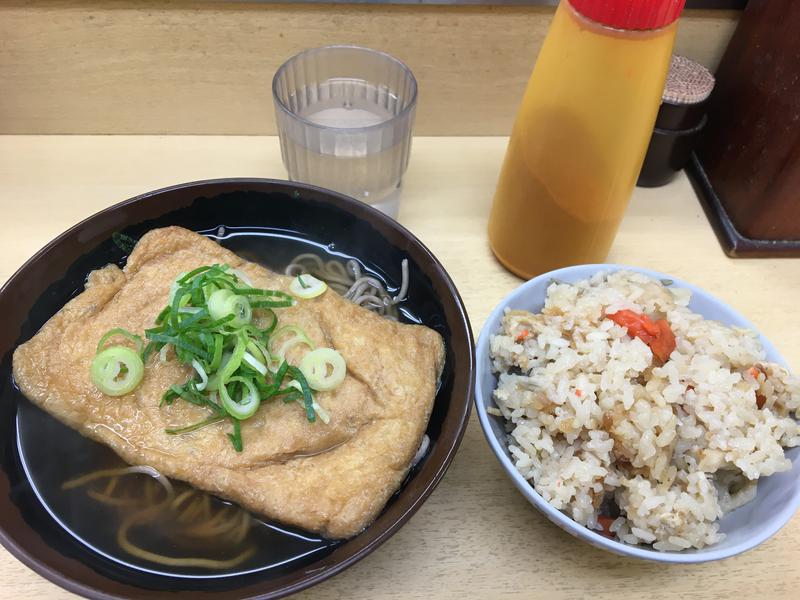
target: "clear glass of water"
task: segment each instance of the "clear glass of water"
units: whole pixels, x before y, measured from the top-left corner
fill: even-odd
[[[336,45],[307,50],[289,59],[277,71],[273,80],[273,97],[283,160],[291,180],[313,184],[343,193],[363,201],[393,217],[397,216],[403,176],[408,164],[417,94],[417,83],[411,71],[400,61],[385,53],[357,46]]]

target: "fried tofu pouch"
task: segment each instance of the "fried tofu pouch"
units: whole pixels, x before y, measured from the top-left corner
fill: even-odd
[[[266,400],[254,416],[242,423],[243,452],[237,453],[226,436],[232,426],[227,420],[184,435],[166,435],[165,429],[196,423],[209,415],[207,410],[179,400],[168,406],[159,406],[163,394],[172,384],[186,382],[194,371],[178,364],[174,355],[164,364],[157,353],[147,361],[143,381],[130,395],[107,397],[92,384],[89,371],[100,337],[111,328],[121,327],[143,336],[168,300],[171,283],[181,274],[203,265],[227,264],[243,272],[257,288],[287,290],[291,279],[244,260],[209,239],[182,228],[170,227],[147,232],[135,247],[123,270],[113,264],[89,273],[85,290],[54,315],[31,340],[16,348],[12,367],[17,386],[31,401],[83,435],[107,445],[131,465],[150,465],[165,474],[237,503],[255,513],[332,538],[346,538],[357,534],[373,521],[405,477],[427,426],[444,360],[443,341],[437,332],[423,326],[402,324],[381,317],[346,300],[330,290],[315,299],[298,301],[295,307],[276,309],[280,324],[299,325],[316,345],[331,347],[340,352],[347,364],[347,377],[335,391],[315,393],[316,400],[331,416],[330,423],[308,422],[301,404]],[[296,344],[286,356],[296,365],[307,349]]]

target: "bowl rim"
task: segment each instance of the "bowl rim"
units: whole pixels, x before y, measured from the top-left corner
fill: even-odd
[[[688,564],[701,563],[728,558],[755,548],[776,534],[792,517],[800,507],[800,487],[795,488],[791,501],[782,506],[770,526],[759,530],[757,534],[728,548],[718,549],[714,546],[685,552],[669,551],[663,552],[631,545],[605,537],[581,525],[546,501],[518,471],[507,454],[504,444],[494,436],[490,422],[493,417],[487,413],[486,407],[493,403],[492,398],[485,398],[480,383],[493,373],[482,370],[480,357],[489,352],[490,337],[496,332],[489,330],[489,325],[499,321],[509,304],[524,298],[545,279],[561,279],[579,274],[575,281],[588,278],[599,272],[629,271],[672,281],[672,286],[684,288],[716,304],[740,320],[741,326],[756,332],[767,356],[773,361],[789,369],[788,364],[775,347],[750,321],[725,302],[701,288],[682,279],[650,269],[615,263],[575,265],[547,272],[523,283],[506,295],[492,311],[485,321],[479,336],[476,351],[476,369],[475,404],[484,437],[505,472],[523,496],[550,520],[568,533],[594,546],[623,556],[663,563]],[[796,460],[792,469],[799,468]]]
[[[197,180],[168,186],[136,195],[95,212],[65,230],[47,243],[21,265],[0,287],[0,298],[4,297],[17,282],[26,276],[28,270],[60,245],[97,220],[130,206],[155,201],[162,195],[185,191],[195,193],[195,198],[213,196],[232,191],[273,193],[282,192],[291,197],[307,191],[314,200],[322,199],[381,230],[393,230],[408,244],[404,248],[408,253],[414,246],[420,257],[431,265],[422,272],[438,279],[449,294],[455,318],[453,322],[446,320],[453,336],[457,332],[464,337],[463,364],[454,369],[454,389],[447,401],[447,413],[442,422],[441,441],[446,442],[435,466],[429,459],[438,451],[434,446],[426,462],[432,465],[400,513],[382,530],[369,535],[369,531],[386,513],[386,507],[365,530],[337,547],[328,558],[345,548],[348,543],[368,534],[356,548],[334,563],[318,566],[325,558],[304,567],[304,574],[291,582],[293,573],[281,576],[274,581],[287,582],[270,591],[250,593],[245,598],[281,598],[308,588],[341,572],[371,553],[391,537],[412,517],[441,481],[457,452],[468,425],[475,382],[475,351],[474,336],[464,302],[448,272],[428,247],[403,225],[370,205],[340,193],[309,184],[278,179],[247,177],[232,177]],[[0,543],[13,556],[36,573],[64,589],[86,597],[108,600],[126,597],[83,583],[68,573],[47,563],[24,543],[17,542],[0,522]],[[409,481],[404,481],[401,493],[413,482],[421,477],[427,464]],[[178,204],[172,204],[157,214],[165,215],[182,207]],[[146,220],[131,221],[127,218],[118,227],[124,228]],[[183,589],[169,593],[194,594],[202,592]],[[116,581],[103,574],[97,574],[102,581]],[[242,587],[220,592],[226,597]],[[258,586],[258,582],[247,584],[248,592]],[[145,590],[134,583],[127,586]],[[36,531],[26,523],[24,529]],[[3,479],[0,488],[7,488]],[[17,345],[11,344],[10,353]]]

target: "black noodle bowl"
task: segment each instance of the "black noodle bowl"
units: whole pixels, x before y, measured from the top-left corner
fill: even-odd
[[[301,184],[259,179],[227,179],[184,184],[145,194],[105,209],[69,229],[33,256],[0,290],[0,442],[0,541],[13,555],[42,576],[75,593],[94,598],[162,598],[167,591],[176,600],[212,593],[215,598],[278,598],[332,577],[379,547],[412,516],[438,484],[456,452],[468,420],[474,373],[473,340],[465,308],[450,278],[433,255],[409,231],[370,207],[335,193]],[[351,539],[336,541],[264,521],[220,499],[205,496],[176,481],[168,510],[161,515],[145,512],[149,503],[161,504],[161,486],[144,474],[107,475],[90,481],[78,479],[97,470],[126,468],[112,451],[77,434],[28,402],[14,385],[10,372],[13,349],[33,336],[49,318],[82,290],[88,272],[112,262],[123,266],[127,255],[112,242],[115,232],[138,239],[148,231],[173,224],[203,233],[245,258],[280,272],[295,255],[308,252],[343,262],[356,257],[363,276],[373,276],[386,283],[389,302],[400,293],[402,259],[408,259],[408,299],[390,307],[402,321],[419,322],[439,332],[445,340],[446,362],[428,426],[422,458],[371,525]],[[353,291],[366,303],[388,300],[369,286]],[[178,560],[160,564],[164,556],[223,563]],[[218,543],[198,545],[197,540],[211,538]],[[256,551],[248,555],[251,541]]]

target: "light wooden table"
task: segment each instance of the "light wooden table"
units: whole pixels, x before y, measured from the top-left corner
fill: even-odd
[[[441,484],[410,522],[377,551],[342,574],[300,595],[313,599],[436,598],[637,598],[798,598],[800,586],[800,515],[756,551],[720,562],[696,566],[664,566],[621,558],[591,547],[559,530],[528,504],[506,478],[484,440],[476,419],[472,419],[458,454]],[[6,229],[0,256],[0,279],[5,280],[29,256],[68,226],[100,209],[141,192],[184,181],[231,176],[285,177],[275,137],[0,137],[0,210]],[[796,310],[800,287],[800,259],[730,260],[723,255],[685,177],[661,189],[637,190],[608,261],[654,268],[693,282],[709,290],[748,316],[796,368],[800,367],[800,324]],[[417,138],[414,147],[399,218],[441,259],[464,297],[476,335],[492,307],[521,281],[503,270],[490,255],[485,233],[488,211],[506,140],[502,138]],[[0,549],[0,598],[65,598],[71,595],[53,586]]]

